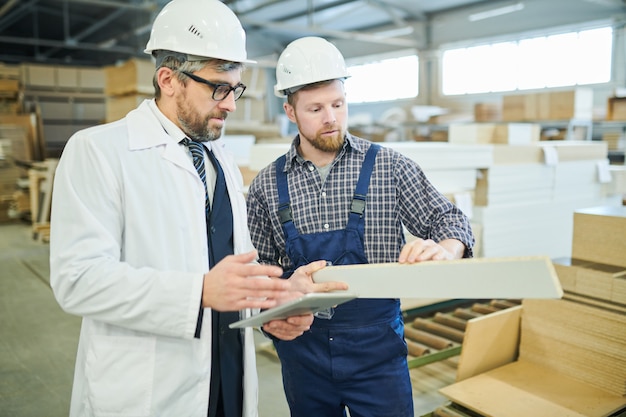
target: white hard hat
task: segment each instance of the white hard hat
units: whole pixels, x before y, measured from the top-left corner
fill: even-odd
[[[349,78],[349,76],[343,56],[333,44],[320,37],[303,37],[291,42],[281,54],[277,62],[276,75],[277,82],[273,90],[278,97],[284,97],[288,94],[295,92],[298,88],[308,84],[328,80]]]
[[[242,26],[235,13],[219,0],[173,0],[166,4],[154,20],[149,40],[144,52],[150,54],[158,50],[171,51],[186,55],[188,60],[202,60],[208,58],[215,58],[233,62],[248,63],[256,62],[247,59],[246,44],[246,36]]]

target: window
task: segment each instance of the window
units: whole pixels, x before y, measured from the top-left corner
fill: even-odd
[[[383,59],[373,62],[357,65],[347,66],[351,77],[346,80],[347,102],[352,103],[358,103],[375,102],[408,98],[415,98],[418,94],[419,77],[418,58],[416,54],[406,56]]]
[[[513,42],[503,42],[473,47],[444,50],[442,60],[442,91],[444,95],[452,95],[509,91],[579,85],[610,82],[611,72],[611,60],[613,33],[610,27],[523,39]]]

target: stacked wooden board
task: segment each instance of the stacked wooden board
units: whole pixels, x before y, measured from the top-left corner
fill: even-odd
[[[17,199],[21,199],[17,194],[20,190],[18,187],[20,180],[26,176],[26,170],[22,167],[18,165],[16,161],[22,161],[27,160],[28,150],[28,134],[22,126],[6,124],[5,126],[0,119],[0,223],[11,222],[18,218],[14,214]],[[20,192],[20,196],[24,193]]]
[[[506,417],[536,416],[545,417],[557,416],[592,417],[608,416],[620,410],[626,410],[626,300],[624,296],[624,275],[617,272],[626,269],[626,207],[598,207],[575,211],[572,254],[583,259],[569,257],[569,262],[554,263],[565,291],[564,299],[558,300],[523,300],[520,330],[519,356],[516,361],[470,377],[444,388],[439,391],[451,400],[454,410],[470,410],[471,415]],[[467,356],[467,360],[471,362],[475,359]],[[463,351],[459,365],[463,363]],[[466,330],[466,340],[470,336]]]
[[[449,195],[462,192],[473,192],[476,186],[476,174],[478,169],[487,168],[492,164],[492,149],[490,145],[455,145],[446,143],[385,142],[380,144],[394,149],[420,164],[433,184],[443,193]],[[287,152],[291,142],[281,143],[256,143],[250,152],[255,156],[250,162],[250,169],[258,171],[271,163],[279,156]]]
[[[112,65],[104,68],[105,79],[106,109],[106,122],[111,122],[122,118],[130,111],[134,109],[144,100],[152,98],[154,94],[154,89],[152,81],[155,70],[155,64],[149,59],[140,59],[132,58],[118,65]]]
[[[559,258],[554,260],[554,265],[564,290],[568,292],[571,298],[575,295],[588,297],[620,305],[626,306],[626,206],[618,207],[596,207],[578,210],[574,214],[572,257]]]
[[[554,258],[568,256],[571,250],[572,234],[572,218],[574,210],[595,205],[621,206],[621,194],[609,194],[610,190],[603,184],[600,171],[606,162],[608,150],[605,143],[597,142],[555,141],[526,146],[494,145],[494,163],[487,169],[481,171],[477,182],[473,221],[482,225],[481,255],[486,257],[515,255],[520,256],[544,254]]]
[[[524,300],[522,304],[523,308],[519,360],[529,362],[587,384],[616,396],[626,396],[626,314],[565,299],[563,300]]]

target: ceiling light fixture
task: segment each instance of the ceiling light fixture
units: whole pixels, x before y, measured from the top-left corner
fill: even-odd
[[[521,2],[519,2],[514,4],[506,6],[472,14],[468,16],[469,21],[473,22],[507,14],[522,10],[524,9],[524,4]]]

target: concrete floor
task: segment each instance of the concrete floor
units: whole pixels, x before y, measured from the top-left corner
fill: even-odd
[[[0,224],[0,417],[62,417],[68,414],[75,355],[81,318],[65,314],[56,303],[49,285],[49,245],[32,239],[30,226],[23,224]],[[260,387],[259,408],[259,417],[288,417],[289,413],[282,388],[279,362],[272,353],[262,348],[268,341],[259,333],[257,355]],[[436,390],[455,381],[455,360],[448,360],[411,370],[415,403],[415,416],[422,416],[447,401]]]

